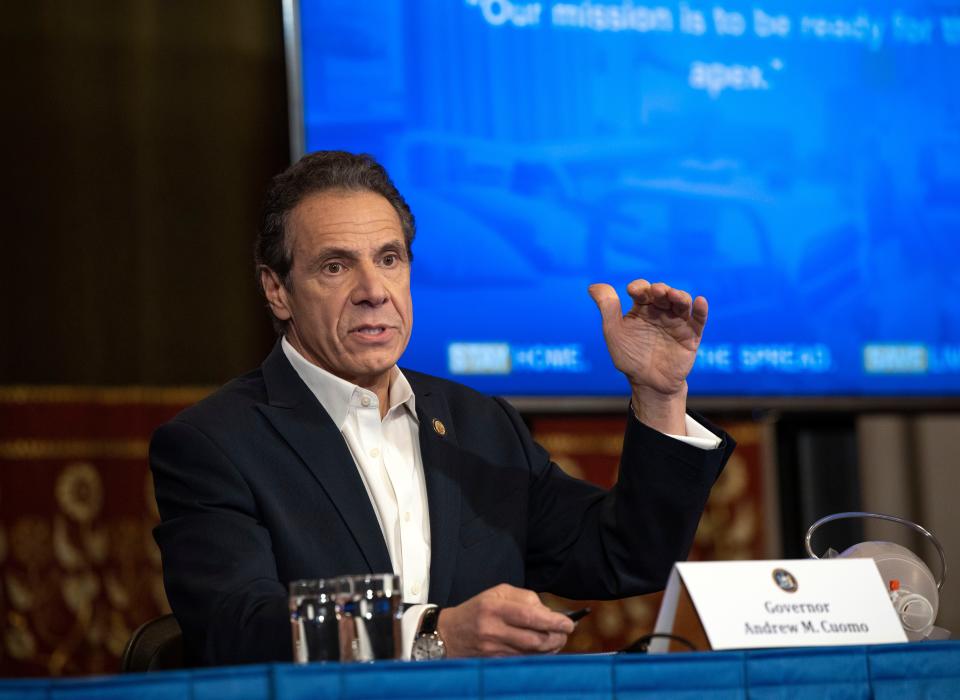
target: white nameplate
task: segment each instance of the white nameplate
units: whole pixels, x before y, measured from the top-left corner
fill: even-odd
[[[870,558],[824,560],[780,560],[677,563],[670,576],[654,632],[667,633],[672,631],[682,588],[687,590],[712,650],[733,649],[873,644],[907,642],[906,637],[875,563]],[[667,651],[669,641],[656,638],[650,647],[650,653]]]

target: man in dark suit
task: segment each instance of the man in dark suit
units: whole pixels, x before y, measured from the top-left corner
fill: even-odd
[[[324,151],[306,157],[273,181],[257,246],[258,277],[282,338],[259,370],[237,379],[156,431],[150,456],[162,521],[154,533],[162,551],[167,595],[182,627],[188,660],[208,664],[291,659],[286,586],[291,580],[367,572],[401,572],[406,602],[414,604],[403,620],[414,631],[425,603],[439,605],[438,630],[450,656],[558,651],[573,628],[569,620],[542,605],[533,590],[580,598],[613,598],[661,589],[674,561],[686,557],[709,489],[733,448],[733,440],[715,428],[708,429],[686,414],[686,382],[707,317],[706,299],[640,279],[627,286],[634,306],[623,316],[616,292],[607,285],[592,285],[611,357],[631,383],[632,400],[618,483],[609,493],[563,474],[534,440],[509,404],[448,381],[396,368],[411,333],[410,265],[414,223],[408,207],[382,168],[367,156]]]

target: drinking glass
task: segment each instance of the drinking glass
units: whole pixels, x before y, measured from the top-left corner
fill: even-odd
[[[339,605],[340,580],[307,579],[294,581],[289,584],[289,605],[293,644],[293,661],[300,664],[316,661],[337,661],[341,659],[341,649],[339,628],[341,620]]]
[[[343,660],[366,661],[401,658],[401,620],[402,614],[400,576],[392,574],[367,574],[339,578],[338,600],[341,612],[340,643]]]

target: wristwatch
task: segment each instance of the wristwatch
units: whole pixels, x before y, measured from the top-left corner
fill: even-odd
[[[416,661],[442,659],[446,657],[446,648],[437,628],[440,611],[439,607],[427,608],[422,617],[419,630],[412,647],[411,658]]]

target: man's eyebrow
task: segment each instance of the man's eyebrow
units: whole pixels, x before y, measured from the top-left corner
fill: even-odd
[[[404,242],[398,239],[397,240],[391,241],[384,244],[378,249],[377,254],[381,255],[388,252],[398,252],[402,253],[406,251],[406,247]]]
[[[330,247],[328,248],[323,248],[314,255],[307,265],[308,271],[314,272],[320,269],[326,260],[333,258],[340,258],[352,261],[356,260],[358,257],[355,251],[344,248]]]

